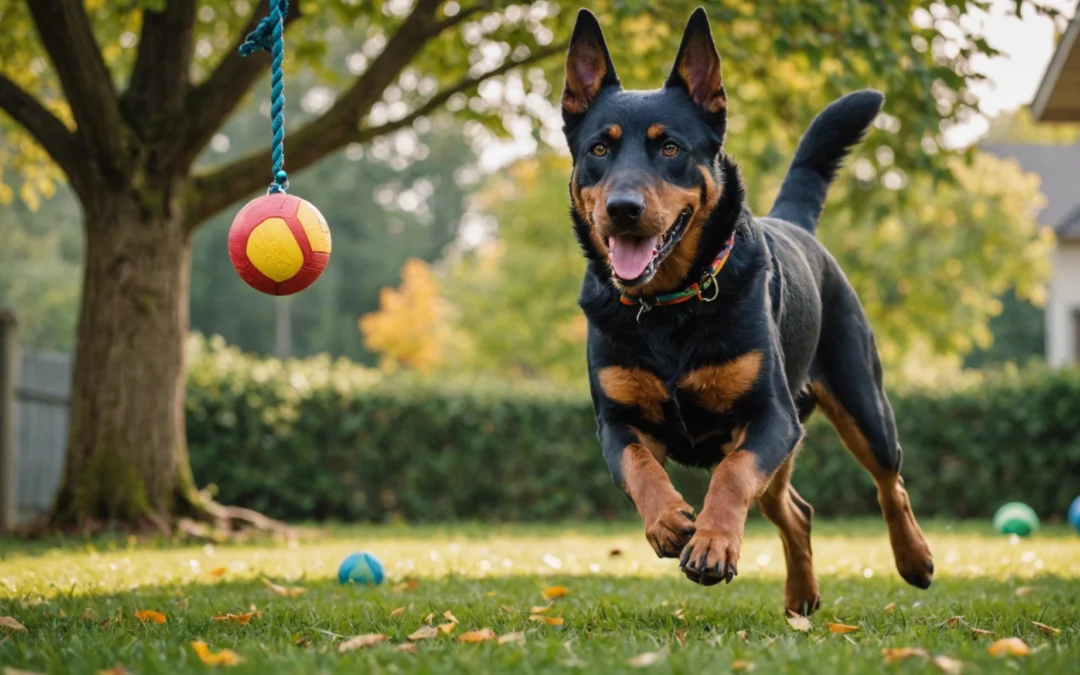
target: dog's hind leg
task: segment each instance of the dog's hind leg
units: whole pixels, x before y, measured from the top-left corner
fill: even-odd
[[[793,453],[779,468],[765,491],[758,499],[758,509],[778,528],[783,546],[787,569],[785,588],[785,609],[807,616],[819,608],[820,602],[819,590],[813,567],[811,544],[811,524],[814,509],[789,485],[795,454]]]
[[[933,573],[932,555],[913,513],[900,471],[902,456],[892,409],[883,388],[881,366],[870,325],[853,291],[845,281],[839,280],[833,299],[827,303],[811,386],[817,404],[829,419],[849,451],[871,475],[876,483],[879,503],[887,524],[898,572],[909,584],[921,588],[929,587]]]

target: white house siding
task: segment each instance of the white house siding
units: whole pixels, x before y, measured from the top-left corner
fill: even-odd
[[[1080,338],[1077,334],[1078,321],[1075,316],[1080,312],[1080,240],[1058,240],[1053,253],[1053,268],[1054,272],[1050,287],[1049,300],[1045,312],[1046,327],[1047,357],[1050,364],[1054,366],[1073,364],[1077,363],[1077,346]]]

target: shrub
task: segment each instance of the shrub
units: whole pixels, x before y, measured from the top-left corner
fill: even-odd
[[[291,362],[255,359],[212,341],[195,340],[189,357],[188,434],[192,465],[198,482],[215,484],[220,499],[291,520],[515,521],[633,517],[634,509],[611,481],[599,449],[587,391],[546,385],[478,380],[422,380],[404,376],[388,377],[353,364],[320,358]],[[915,509],[921,515],[988,516],[1005,500],[1025,500],[1043,517],[1062,513],[1080,490],[1080,372],[1031,366],[975,375],[945,391],[912,390],[891,395],[904,449],[904,475]],[[797,463],[794,484],[820,515],[853,515],[877,512],[875,492],[867,473],[847,454],[821,414],[814,416]],[[708,480],[704,472],[672,468],[673,480],[692,504],[700,504]]]

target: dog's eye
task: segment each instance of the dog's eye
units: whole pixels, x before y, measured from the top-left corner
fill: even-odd
[[[591,154],[598,157],[603,157],[607,155],[608,149],[606,145],[602,143],[595,143],[590,150]]]
[[[665,143],[662,147],[661,152],[663,156],[668,157],[673,157],[679,153],[679,147],[673,142],[670,141]]]

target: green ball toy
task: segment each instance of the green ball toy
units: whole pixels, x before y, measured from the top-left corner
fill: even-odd
[[[993,519],[993,525],[996,531],[1002,534],[1013,534],[1023,537],[1029,536],[1039,529],[1039,520],[1035,512],[1028,505],[1018,502],[1011,502],[999,507]]]

